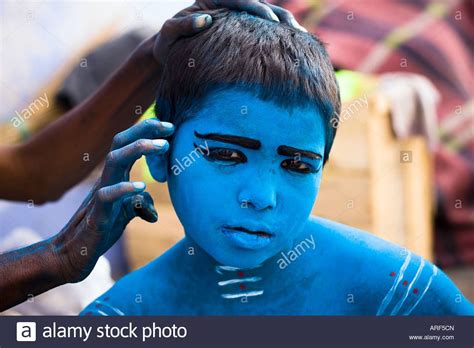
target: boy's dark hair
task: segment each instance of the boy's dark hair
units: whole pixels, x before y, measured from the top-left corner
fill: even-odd
[[[209,12],[214,20],[211,27],[192,37],[179,39],[171,48],[163,73],[159,82],[155,110],[157,116],[160,120],[172,122],[177,126],[187,118],[211,91],[231,86],[240,87],[254,93],[263,100],[273,101],[278,105],[288,108],[310,106],[318,107],[325,121],[326,137],[324,159],[326,163],[337,130],[331,125],[338,123],[332,118],[339,119],[340,103],[339,90],[331,63],[322,42],[314,36],[285,25],[254,17],[244,13],[217,10]]]

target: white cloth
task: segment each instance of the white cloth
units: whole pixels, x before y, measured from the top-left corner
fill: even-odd
[[[388,73],[380,75],[378,88],[380,92],[389,98],[391,106],[392,125],[396,136],[399,138],[405,138],[412,135],[422,135],[426,137],[431,150],[435,149],[439,142],[437,132],[438,126],[436,109],[440,99],[440,94],[430,80],[423,76],[410,73]]]

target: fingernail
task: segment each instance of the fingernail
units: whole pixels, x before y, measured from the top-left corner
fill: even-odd
[[[307,29],[300,25],[299,26],[298,28],[302,31],[307,33],[309,31]]]
[[[196,28],[203,28],[210,24],[212,20],[212,18],[210,15],[206,14],[204,15],[200,15],[195,18],[193,22],[193,26]]]
[[[300,30],[304,32],[307,32],[307,30],[296,21],[297,20],[293,18],[291,21],[293,27]]]
[[[160,123],[162,127],[167,129],[170,130],[174,128],[174,125],[172,123],[166,122],[160,122]]]
[[[137,190],[141,190],[145,188],[145,183],[143,182],[133,182],[132,184],[135,189]]]
[[[167,141],[163,139],[153,139],[152,142],[153,145],[160,148],[164,147],[167,143]]]
[[[272,20],[276,22],[280,22],[279,18],[277,17],[275,13],[271,12],[271,16]]]

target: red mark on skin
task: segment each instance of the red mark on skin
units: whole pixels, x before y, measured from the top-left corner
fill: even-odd
[[[244,290],[245,289],[245,285],[244,284],[240,284],[240,286],[239,286],[241,290]]]
[[[241,271],[240,271],[237,273],[239,277],[243,277],[244,275],[245,274]]]
[[[392,277],[393,277],[397,274],[395,272],[391,272],[390,275]]]
[[[402,284],[405,286],[408,285],[408,282],[405,280],[405,282],[404,280]]]
[[[413,291],[414,294],[418,294],[418,292],[419,292],[417,288],[416,287]]]

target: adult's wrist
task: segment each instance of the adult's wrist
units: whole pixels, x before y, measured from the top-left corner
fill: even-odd
[[[50,279],[56,283],[56,286],[72,282],[74,274],[69,257],[67,249],[63,242],[61,242],[57,235],[51,239],[44,242],[47,243],[46,250],[46,254],[45,259],[47,263],[46,268],[49,275]]]

